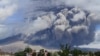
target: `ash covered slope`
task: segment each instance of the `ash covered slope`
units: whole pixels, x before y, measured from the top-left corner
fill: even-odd
[[[15,42],[13,41],[10,42],[9,39],[11,40],[12,38],[12,40],[14,39],[16,41],[17,40],[18,41],[25,41],[23,42],[28,43],[34,45],[40,45],[46,47],[59,47],[59,44],[65,44],[67,43],[73,46],[74,45],[78,45],[87,44],[91,43],[94,39],[95,24],[99,22],[96,22],[99,20],[95,20],[98,18],[94,17],[97,15],[91,13],[87,11],[85,11],[79,8],[73,7],[66,7],[60,6],[62,7],[52,7],[48,9],[49,8],[40,8],[37,10],[41,11],[41,10],[46,13],[41,14],[36,17],[35,18],[33,14],[33,19],[32,17],[27,19],[26,20],[25,25],[21,28],[20,29],[20,33],[18,33],[22,35],[18,35],[18,36],[16,40],[15,39],[15,38],[17,35],[14,36],[14,37],[12,35],[11,39],[10,37],[1,41],[1,44],[4,44],[2,43],[7,44],[5,43],[9,44],[4,40],[8,40],[9,42],[10,43]]]

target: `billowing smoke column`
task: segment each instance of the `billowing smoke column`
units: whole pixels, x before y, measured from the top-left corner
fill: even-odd
[[[88,44],[94,41],[95,30],[95,26],[98,24],[100,24],[100,16],[99,16],[100,14],[96,14],[92,13],[89,11],[83,10],[83,8],[81,9],[77,7],[73,6],[69,4],[70,6],[67,5],[65,1],[71,1],[69,0],[27,0],[28,4],[23,7],[25,7],[23,11],[25,12],[25,21],[24,21],[21,23],[17,25],[14,26],[17,26],[13,28],[13,35],[15,36],[10,36],[5,39],[1,40],[0,39],[0,44],[6,44],[11,43],[17,41],[25,41],[23,42],[28,43],[34,45],[40,45],[46,47],[59,47],[60,44],[65,44],[67,43],[73,46],[75,45],[79,45]],[[84,0],[86,1],[88,0]],[[77,1],[78,3],[78,0]]]
[[[40,15],[36,18],[33,21],[33,18],[29,18],[30,21],[27,23],[28,25],[29,26],[25,27],[25,32],[23,32],[23,34],[27,35],[27,39],[26,37],[24,41],[27,43],[33,44],[40,45],[47,47],[57,47],[61,44],[65,44],[67,43],[71,45],[78,45],[87,44],[91,43],[94,39],[95,24],[96,20],[94,19],[97,19],[93,16],[95,15],[89,12],[76,7],[62,7],[60,8],[51,8],[51,12],[50,10],[48,11],[44,9],[42,9],[46,12],[45,13]],[[56,9],[58,11],[56,11],[52,9]]]

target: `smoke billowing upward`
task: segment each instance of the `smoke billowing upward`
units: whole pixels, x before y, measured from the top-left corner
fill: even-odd
[[[18,40],[21,40],[25,42],[26,43],[45,46],[46,47],[58,47],[60,43],[61,44],[65,44],[67,43],[74,46],[75,45],[79,45],[88,44],[94,41],[95,30],[95,26],[99,24],[100,20],[100,16],[99,16],[100,14],[96,14],[90,11],[93,11],[93,9],[90,10],[90,7],[89,6],[85,7],[84,6],[88,5],[86,1],[88,0],[76,0],[76,4],[75,1],[71,0],[24,0],[26,1],[26,5],[25,6],[23,5],[25,14],[23,15],[25,15],[25,19],[23,20],[26,20],[21,23],[23,24],[18,25],[18,27],[16,26],[14,30],[16,33],[12,33],[16,36],[18,34],[18,38],[19,36]],[[11,40],[12,40],[13,37],[15,41],[17,38],[15,39],[12,35]],[[87,10],[83,9],[85,8],[89,10]],[[72,1],[74,2],[71,2]],[[92,4],[92,1],[91,2]],[[77,6],[78,5],[80,6]]]
[[[62,6],[58,8],[56,7],[52,8],[47,7],[46,9],[46,6],[45,8],[43,7],[45,9],[40,8],[38,9],[43,11],[46,12],[42,14],[37,16],[36,18],[35,16],[35,19],[33,14],[33,18],[28,18],[28,20],[31,20],[26,24],[28,25],[24,28],[25,30],[26,31],[22,32],[23,34],[27,35],[27,38],[24,38],[27,40],[23,40],[27,43],[40,45],[48,47],[49,47],[53,46],[51,47],[58,46],[62,43],[63,44],[68,43],[72,45],[77,45],[88,44],[92,42],[93,40],[94,42],[95,23],[98,22],[94,19],[96,19],[92,14],[91,12],[86,12],[86,11],[76,7],[68,7]],[[48,10],[47,8],[48,8],[49,8]],[[56,8],[56,12],[55,10]]]
[[[73,6],[74,4],[70,6],[68,6],[69,4],[65,2],[64,1],[66,0],[60,1],[62,0],[41,0],[43,1],[37,0],[33,0],[32,3],[31,1],[29,6],[28,4],[28,9],[26,9],[27,13],[26,14],[26,19],[27,17],[24,27],[23,26],[20,32],[25,35],[27,36],[23,38],[26,43],[35,44],[49,47],[58,46],[62,43],[63,44],[68,43],[72,45],[77,45],[88,44],[92,42],[93,41],[94,41],[95,30],[95,26],[100,23],[99,17],[100,17],[98,13],[98,15],[89,11],[87,11],[83,9]]]

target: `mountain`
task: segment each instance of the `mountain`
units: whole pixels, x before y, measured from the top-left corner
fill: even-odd
[[[100,49],[92,48],[77,48],[83,51],[87,52],[91,51],[92,52],[100,51]]]
[[[37,52],[38,51],[41,49],[46,49],[46,50],[54,52],[55,51],[59,51],[56,49],[48,49],[43,47],[39,45],[30,45],[26,43],[25,43],[22,41],[19,41],[12,43],[0,46],[1,50],[5,52],[14,52],[12,53],[24,50],[25,48],[29,46],[30,47],[34,50],[34,48]],[[20,45],[21,45],[21,46],[20,47]]]

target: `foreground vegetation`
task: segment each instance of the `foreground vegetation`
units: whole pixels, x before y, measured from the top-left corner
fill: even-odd
[[[66,44],[67,45],[61,45],[60,51],[58,51],[51,53],[53,52],[49,52],[46,50],[42,49],[38,52],[37,53],[34,49],[33,51],[30,47],[25,48],[25,50],[23,51],[17,52],[13,55],[18,56],[100,56],[100,51],[95,52],[89,51],[83,51],[76,48],[73,48],[72,50],[71,46],[70,46]]]

